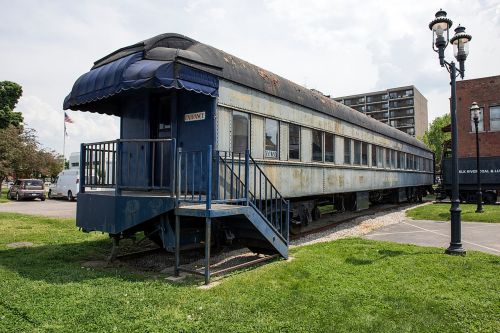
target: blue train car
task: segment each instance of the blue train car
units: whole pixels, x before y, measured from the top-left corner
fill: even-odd
[[[115,141],[81,144],[81,185],[77,209],[77,225],[87,231],[102,231],[110,234],[116,240],[143,231],[149,237],[168,250],[176,251],[177,260],[181,248],[204,245],[206,253],[206,279],[210,276],[208,258],[211,243],[238,242],[258,253],[278,254],[287,258],[290,223],[306,223],[318,215],[318,203],[328,199],[341,209],[345,207],[360,209],[387,196],[400,200],[413,200],[421,196],[433,183],[433,155],[420,141],[328,98],[215,48],[178,34],[164,34],[118,50],[95,62],[93,67],[76,81],[71,92],[64,101],[64,108],[114,115],[121,118],[120,138]],[[101,191],[86,191],[88,187],[106,189]]]

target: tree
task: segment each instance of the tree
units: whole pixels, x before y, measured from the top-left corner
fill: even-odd
[[[442,116],[435,118],[431,124],[429,128],[424,134],[423,138],[423,142],[434,152],[435,156],[436,166],[439,166],[441,163],[442,152],[444,142],[451,139],[451,133],[442,131],[442,128],[451,124],[451,119],[450,114],[446,114]]]
[[[1,188],[1,182],[9,176],[13,176],[16,178],[44,178],[46,177],[55,178],[62,169],[62,156],[53,151],[40,148],[35,130],[28,128],[18,128],[11,125],[4,129],[0,129],[0,190]]]
[[[14,109],[19,99],[22,95],[22,87],[15,82],[7,81],[0,81],[0,129],[4,129],[11,125],[18,127],[22,124],[23,120],[22,114],[19,112],[14,112]]]

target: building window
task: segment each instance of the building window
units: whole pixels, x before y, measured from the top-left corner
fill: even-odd
[[[397,168],[400,169],[402,168],[403,162],[403,157],[404,159],[403,153],[402,153],[398,151],[397,154]]]
[[[323,161],[322,153],[323,151],[323,132],[316,130],[312,130],[312,160],[315,161]]]
[[[484,131],[483,114],[484,116],[484,108],[480,108],[479,120],[478,125],[478,131],[480,132]],[[471,121],[471,132],[475,132],[475,124],[473,119],[473,115],[474,114],[470,113]],[[490,111],[490,119],[491,117],[491,109]]]
[[[385,162],[386,168],[390,168],[391,166],[391,160],[390,149],[388,148],[384,149],[386,150],[385,155],[386,153]]]
[[[384,166],[384,158],[383,153],[384,155],[384,149],[381,147],[377,147],[378,161],[377,165],[378,167],[383,168]]]
[[[490,109],[490,130],[492,131],[496,131],[500,130],[500,106],[491,106]]]
[[[359,165],[361,164],[361,142],[357,140],[354,140],[354,164]]]
[[[364,142],[362,144],[362,165],[368,165],[368,144]]]
[[[375,167],[377,166],[377,156],[378,158],[377,152],[377,148],[376,146],[372,144],[371,147],[372,147],[371,151],[372,166]]]
[[[289,159],[298,160],[300,159],[300,127],[299,125],[289,124]]]
[[[344,138],[344,164],[351,164],[351,142],[352,140],[348,138]]]
[[[334,162],[334,152],[335,148],[334,135],[330,133],[326,133],[324,134],[325,138],[325,161],[328,162]]]
[[[272,119],[265,119],[265,157],[267,158],[278,159],[279,135],[279,121]]]
[[[249,116],[248,114],[236,111],[233,111],[233,120],[232,124],[233,136],[233,152],[240,153],[244,152],[248,149],[249,145]]]

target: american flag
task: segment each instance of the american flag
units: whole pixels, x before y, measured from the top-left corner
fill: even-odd
[[[64,116],[64,122],[67,123],[73,123],[73,120],[69,117],[67,113],[65,111]]]

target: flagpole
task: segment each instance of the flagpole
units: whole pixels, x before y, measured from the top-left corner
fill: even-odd
[[[65,113],[63,113],[63,170],[65,167],[65,150],[66,132],[66,120]]]

